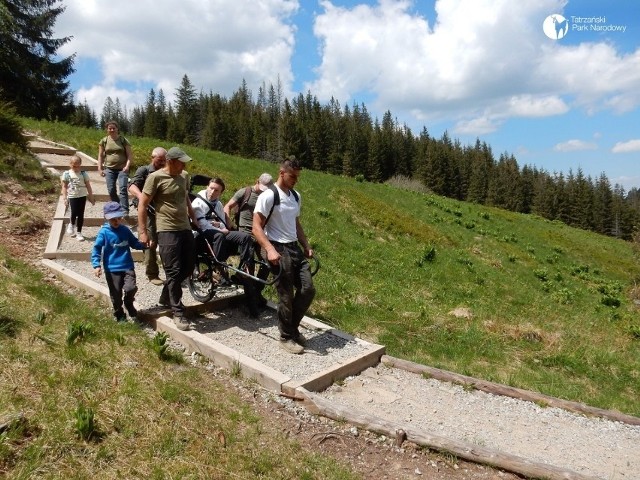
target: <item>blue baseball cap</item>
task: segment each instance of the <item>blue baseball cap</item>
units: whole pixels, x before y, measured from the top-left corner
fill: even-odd
[[[110,201],[105,204],[103,210],[105,219],[109,220],[115,218],[124,217],[125,215],[124,211],[118,202]]]

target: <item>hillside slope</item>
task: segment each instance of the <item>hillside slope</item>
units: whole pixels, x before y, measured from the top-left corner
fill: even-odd
[[[50,227],[45,219],[52,217],[57,201],[57,182],[44,179],[26,187],[6,177],[0,179],[0,268],[4,274],[0,294],[0,350],[2,388],[0,392],[0,475],[7,478],[187,478],[332,478],[403,479],[416,474],[421,478],[450,480],[517,479],[513,475],[406,444],[402,448],[394,447],[394,440],[354,429],[345,424],[311,416],[291,401],[274,396],[193,356],[181,361],[172,354],[164,361],[158,359],[146,334],[133,325],[119,326],[95,305],[95,299],[57,281],[40,263]],[[93,437],[86,440],[78,436],[80,405],[92,410]],[[68,333],[77,321],[93,325],[84,340],[68,345]]]
[[[323,267],[316,279],[318,293],[310,314],[342,330],[385,345],[390,355],[575,401],[588,401],[592,405],[640,416],[637,394],[640,389],[640,368],[638,307],[640,270],[636,245],[576,229],[555,222],[379,184],[366,183],[305,170],[297,187],[303,198],[302,221]],[[196,160],[190,167],[191,173],[219,174],[227,183],[224,201],[238,188],[252,182],[264,170],[276,175],[278,166],[264,161],[245,159],[186,146],[186,150]],[[90,152],[94,150],[101,132],[42,122],[27,123],[43,135]],[[158,140],[131,137],[137,165],[143,164]]]

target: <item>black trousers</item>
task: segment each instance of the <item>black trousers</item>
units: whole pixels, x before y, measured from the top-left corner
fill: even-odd
[[[190,276],[195,264],[195,240],[191,230],[185,230],[181,231],[168,231],[158,232],[158,242],[159,252],[165,273],[166,279],[161,295],[160,300],[160,304],[170,304],[174,317],[184,317],[185,312],[185,308],[182,302],[182,282]]]
[[[77,233],[81,232],[83,226],[87,197],[83,196],[85,197],[69,198],[70,220],[71,225],[75,225]]]
[[[105,271],[105,278],[108,287],[113,308],[114,317],[118,320],[125,316],[123,308],[123,302],[125,307],[130,314],[135,311],[134,304],[134,299],[137,292],[136,275],[134,270],[114,272]]]
[[[298,328],[315,295],[315,287],[312,280],[310,264],[297,243],[282,244],[271,242],[281,256],[280,266],[281,272],[279,277],[275,284],[278,296],[278,304],[277,311],[280,335],[284,339],[295,337],[299,332]],[[262,253],[263,258],[268,258],[264,249]]]

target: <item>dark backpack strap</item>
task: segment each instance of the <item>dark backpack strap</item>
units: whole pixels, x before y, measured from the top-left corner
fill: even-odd
[[[209,207],[209,211],[206,215],[212,214],[217,220],[223,224],[225,228],[228,228],[224,219],[220,218],[216,213],[215,210],[215,206],[205,198],[200,195],[195,196],[206,203],[205,204]]]
[[[276,205],[280,205],[280,196],[278,190],[274,183],[268,187],[274,194],[274,201],[272,206],[265,220],[263,227],[266,225],[270,218]],[[297,203],[299,203],[299,196],[297,192],[293,189],[289,190],[291,191]]]

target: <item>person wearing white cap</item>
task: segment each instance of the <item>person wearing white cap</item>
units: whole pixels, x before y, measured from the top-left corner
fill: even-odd
[[[176,327],[181,330],[186,330],[190,327],[185,315],[186,310],[182,300],[182,283],[192,272],[195,262],[195,243],[189,218],[197,225],[196,217],[188,197],[190,179],[185,169],[186,163],[192,160],[183,150],[177,147],[171,147],[166,154],[166,163],[164,167],[149,175],[145,181],[138,209],[138,233],[140,241],[148,245],[149,239],[147,228],[147,208],[153,200],[156,214],[156,227],[159,251],[165,273],[166,280],[158,304],[165,306],[170,305]]]

